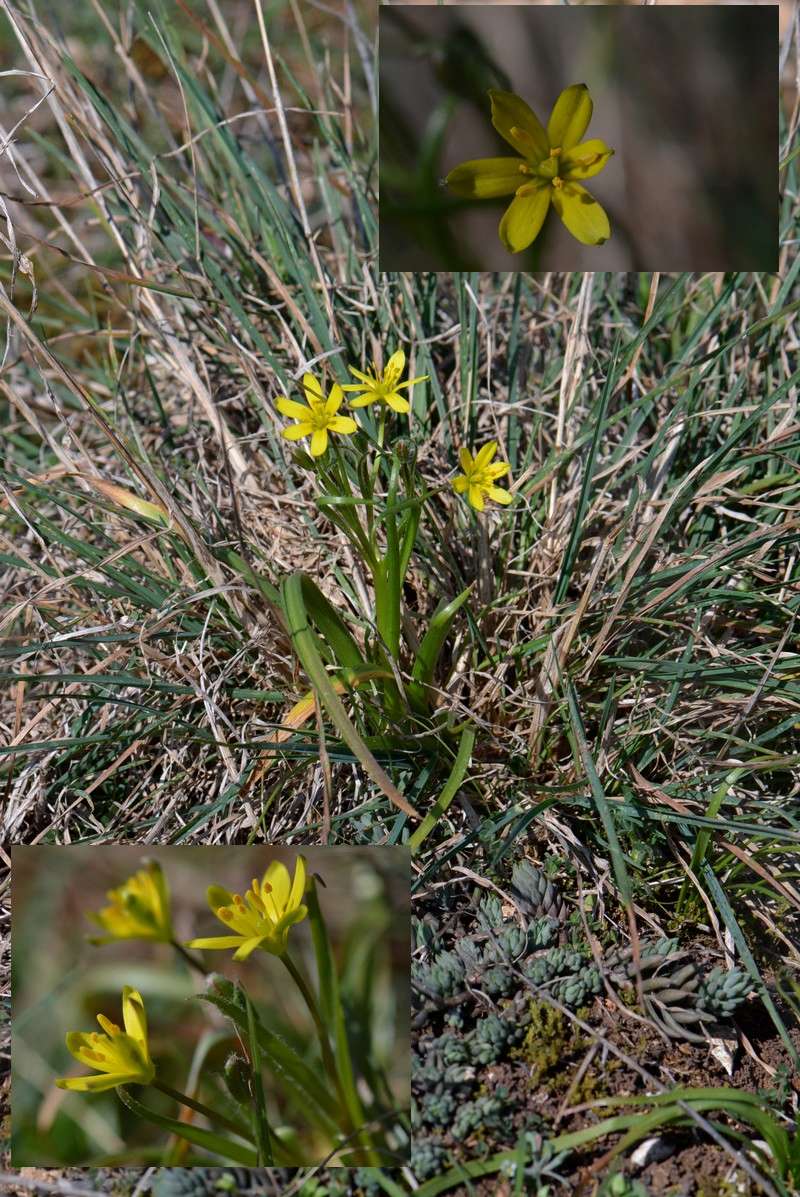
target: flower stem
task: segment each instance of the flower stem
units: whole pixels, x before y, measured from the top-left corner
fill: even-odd
[[[175,1101],[186,1106],[203,1115],[210,1121],[217,1123],[238,1136],[246,1138],[249,1132],[243,1130],[242,1126],[238,1125],[226,1117],[202,1103],[170,1087],[155,1078],[150,1085]]]
[[[206,976],[208,971],[198,959],[194,957],[177,941],[173,939],[169,941],[171,945],[184,959],[192,968],[196,970],[204,976]]]

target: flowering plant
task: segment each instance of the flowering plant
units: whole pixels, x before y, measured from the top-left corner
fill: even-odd
[[[284,438],[311,437],[311,454],[295,453],[296,463],[314,472],[319,508],[348,539],[356,556],[369,571],[374,599],[373,623],[363,640],[305,574],[285,580],[277,599],[286,617],[294,647],[316,692],[346,743],[400,808],[413,815],[417,813],[389,782],[349,720],[339,697],[344,689],[362,688],[381,698],[380,704],[364,704],[371,732],[381,746],[393,747],[392,728],[401,716],[411,716],[420,727],[436,725],[433,682],[442,649],[456,616],[470,594],[470,587],[440,602],[425,628],[414,628],[403,603],[424,506],[433,493],[418,472],[413,442],[405,436],[403,427],[388,440],[388,420],[403,421],[411,415],[410,395],[414,385],[427,381],[426,374],[401,381],[406,365],[405,351],[396,349],[382,369],[375,361],[367,372],[351,365],[350,372],[359,381],[332,388],[327,404],[338,413],[342,393],[353,392],[351,410],[377,409],[377,420],[344,424],[327,426],[345,435],[327,440],[324,452],[320,431],[302,418],[299,406],[281,396],[277,410],[299,421],[283,429]],[[487,499],[504,504],[511,502],[511,492],[495,484],[510,469],[506,463],[492,461],[498,446],[493,442],[473,455],[464,447],[459,455],[463,471],[451,484],[475,512],[483,512]],[[311,694],[289,714],[295,725],[314,711]],[[322,386],[306,374],[303,385],[321,413]],[[330,664],[338,671],[332,680],[328,673]]]
[[[150,1036],[142,991],[123,984],[121,1026],[101,1011],[97,1015],[100,1031],[67,1031],[67,1051],[91,1073],[56,1077],[55,1086],[72,1093],[99,1094],[113,1090],[138,1120],[151,1122],[212,1156],[250,1165],[306,1164],[299,1129],[305,1120],[317,1161],[333,1153],[341,1166],[381,1164],[407,1145],[407,1134],[386,1106],[387,1082],[376,1060],[368,1060],[361,1027],[358,1062],[342,1004],[341,983],[317,890],[317,876],[309,875],[303,855],[296,856],[292,873],[281,860],[272,860],[242,895],[214,883],[208,887],[208,906],[231,934],[214,937],[198,936],[182,944],[172,937],[172,918],[166,881],[159,864],[151,861],[111,891],[112,909],[126,911],[125,894],[137,896],[138,925],[101,910],[108,936],[88,938],[93,944],[128,940],[171,943],[182,961],[205,977],[204,997],[230,1025],[233,1051],[217,1076],[193,1081],[186,1092],[171,1087],[157,1031]],[[230,950],[232,963],[260,957],[269,969],[282,965],[289,984],[281,1003],[293,1000],[311,1018],[320,1066],[309,1053],[275,1032],[270,1015],[258,1009],[241,977],[233,980],[206,971],[195,951]],[[310,926],[318,982],[315,987],[296,955],[292,928],[307,921]],[[164,1098],[174,1107],[186,1107],[194,1116],[188,1119],[164,1111]],[[157,937],[144,911],[152,905],[163,933]],[[148,1089],[161,1093],[160,1105],[146,1101]],[[268,1088],[265,1071],[272,1075]]]

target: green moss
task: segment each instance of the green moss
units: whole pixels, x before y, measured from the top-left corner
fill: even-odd
[[[578,1104],[589,1102],[612,1095],[607,1085],[608,1075],[618,1070],[622,1065],[618,1059],[610,1059],[604,1065],[602,1072],[598,1073],[593,1070],[588,1070],[572,1091],[571,1104]]]
[[[565,1059],[577,1051],[584,1042],[566,1016],[546,1002],[531,1000],[529,1004],[530,1021],[521,1044],[510,1053],[512,1058],[523,1060],[531,1066],[530,1084],[535,1086],[540,1079],[557,1068],[563,1068]]]

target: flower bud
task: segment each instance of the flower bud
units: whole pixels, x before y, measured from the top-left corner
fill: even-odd
[[[224,1075],[227,1086],[231,1094],[236,1101],[246,1105],[250,1103],[252,1099],[250,1084],[250,1069],[247,1061],[237,1054],[233,1052],[227,1059],[224,1066]]]

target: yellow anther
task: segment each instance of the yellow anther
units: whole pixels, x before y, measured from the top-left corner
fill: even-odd
[[[552,178],[552,184],[555,188],[559,189],[563,187],[563,182],[561,178],[557,175]]]
[[[550,153],[550,157],[557,157],[562,152],[561,147],[552,147]]]
[[[221,907],[217,909],[217,914],[219,918],[225,921],[229,921],[233,918],[233,914],[232,910],[228,907]]]

